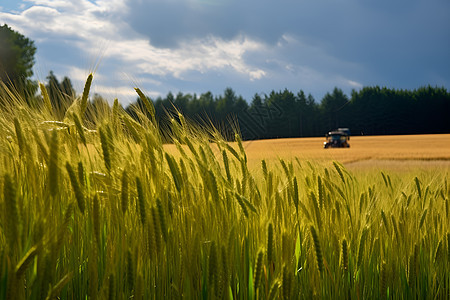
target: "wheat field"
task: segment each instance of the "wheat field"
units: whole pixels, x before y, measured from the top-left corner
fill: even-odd
[[[136,111],[137,120],[130,117],[118,103],[89,115],[86,103],[92,79],[90,75],[82,96],[69,107],[62,120],[58,119],[42,85],[43,104],[32,109],[14,93],[3,91],[0,112],[0,211],[0,299],[346,299],[378,299],[399,298],[448,299],[450,286],[449,169],[445,166],[449,153],[448,136],[378,137],[351,137],[351,149],[322,149],[322,139],[303,139],[241,142],[238,132],[233,143],[226,142],[214,128],[201,128],[188,122],[181,114],[172,121],[170,128],[172,144],[164,144],[151,102],[137,89],[146,108]],[[440,167],[411,167],[406,172],[388,166],[395,161],[436,162]],[[360,164],[382,162],[369,169]]]
[[[352,136],[349,141],[351,148],[345,148],[323,149],[323,143],[326,138],[301,138],[279,139],[251,141],[244,142],[244,147],[250,160],[255,160],[255,164],[262,159],[276,159],[280,158],[291,159],[296,157],[308,160],[314,160],[325,161],[336,160],[345,164],[369,160],[370,161],[382,160],[415,161],[439,161],[443,162],[450,161],[450,134],[432,134],[428,135],[379,136]]]

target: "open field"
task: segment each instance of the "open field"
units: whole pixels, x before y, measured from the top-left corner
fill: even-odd
[[[440,135],[411,135],[389,136],[352,136],[350,141],[351,147],[345,148],[323,149],[324,138],[303,138],[281,139],[250,141],[244,142],[244,147],[250,159],[258,160],[281,157],[282,158],[292,158],[296,156],[303,159],[316,160],[336,160],[345,163],[367,160],[450,160],[450,134],[442,134]]]
[[[448,299],[450,291],[450,235],[448,149],[448,135],[395,137],[351,137],[351,149],[322,149],[322,139],[301,139],[242,142],[237,134],[233,143],[227,143],[218,133],[189,126],[181,115],[171,123],[172,145],[163,144],[151,101],[140,95],[145,107],[135,112],[139,119],[133,119],[115,102],[112,108],[96,112],[90,123],[86,118],[86,102],[75,100],[62,121],[56,118],[49,100],[42,107],[31,108],[17,98],[8,98],[0,113],[0,299],[332,299]],[[393,166],[404,162],[424,163],[406,170]],[[82,99],[87,101],[88,86]]]
[[[302,160],[324,162],[336,160],[342,163],[350,169],[359,168],[369,168],[373,166],[384,169],[395,169],[400,170],[404,169],[436,167],[448,168],[450,164],[450,134],[442,134],[438,135],[415,135],[393,136],[352,136],[350,140],[350,148],[323,149],[324,138],[299,138],[250,141],[244,142],[244,147],[249,158],[249,165],[257,165],[261,159],[271,160],[285,159],[293,159],[297,157]]]
[[[277,163],[279,159],[292,160],[296,158],[323,164],[329,164],[333,161],[338,161],[351,171],[372,171],[387,170],[397,172],[431,171],[436,170],[450,172],[450,134],[430,134],[428,135],[371,136],[352,136],[350,142],[351,148],[339,148],[323,149],[324,138],[290,138],[248,141],[244,141],[243,145],[248,158],[248,165],[250,170],[258,170],[263,159],[268,163]],[[167,151],[175,155],[180,155],[174,145],[165,145]],[[218,154],[218,148],[211,144],[213,150]],[[232,147],[237,148],[235,144],[231,143]]]

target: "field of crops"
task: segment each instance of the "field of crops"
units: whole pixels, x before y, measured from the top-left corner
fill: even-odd
[[[450,134],[433,135],[380,136],[352,136],[349,142],[352,147],[348,148],[322,149],[325,138],[304,138],[284,139],[264,140],[244,142],[244,147],[250,159],[255,161],[255,164],[262,159],[276,159],[280,158],[289,159],[300,158],[304,160],[327,161],[336,160],[341,162],[346,165],[353,163],[365,161],[378,161],[382,160],[415,162],[420,161],[439,161],[445,166],[450,160]]]
[[[190,125],[180,114],[170,128],[173,144],[164,144],[154,117],[152,104],[139,92],[147,111],[136,111],[140,121],[133,120],[115,101],[112,107],[85,118],[89,80],[83,97],[74,102],[62,120],[57,120],[44,90],[42,107],[30,108],[12,94],[3,93],[0,110],[0,299],[173,299],[184,297],[188,299],[360,299],[395,298],[448,299],[450,291],[450,256],[449,183],[450,135],[398,137],[351,137],[351,149],[322,149],[323,139],[303,139],[241,142],[238,134],[234,143],[226,143],[217,131]],[[411,167],[397,167],[406,163]]]

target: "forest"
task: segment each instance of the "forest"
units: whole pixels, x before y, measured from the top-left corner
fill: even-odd
[[[207,92],[199,96],[190,94],[178,93],[175,97],[171,92],[164,98],[160,97],[153,100],[158,118],[162,122],[167,122],[168,118],[177,117],[177,110],[193,121],[208,124],[212,123],[223,131],[226,135],[238,127],[244,139],[258,139],[323,136],[329,131],[341,127],[349,127],[353,135],[384,135],[450,133],[450,94],[445,88],[427,86],[412,90],[400,90],[376,86],[365,87],[358,91],[353,91],[350,98],[337,87],[317,102],[311,94],[307,96],[302,89],[296,94],[286,89],[282,91],[273,91],[267,95],[255,94],[250,102],[234,92],[232,88],[226,88],[223,95],[213,96],[211,92]],[[132,114],[132,106],[143,106],[139,98],[125,109]]]

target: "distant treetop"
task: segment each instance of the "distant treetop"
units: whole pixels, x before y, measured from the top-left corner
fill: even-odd
[[[0,80],[4,82],[8,85],[12,84],[16,86],[26,84],[29,79],[33,74],[34,56],[36,52],[36,48],[33,41],[24,36],[18,32],[13,30],[6,24],[0,26]]]

